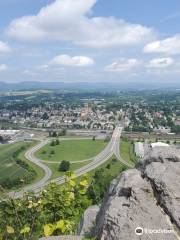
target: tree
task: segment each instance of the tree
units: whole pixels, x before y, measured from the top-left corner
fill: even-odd
[[[55,151],[53,150],[49,153],[52,155],[56,154],[55,153]]]
[[[50,146],[55,146],[56,144],[54,140],[52,140],[50,144]]]
[[[4,239],[13,240],[17,239],[20,240],[25,240],[39,239],[40,236],[48,237],[52,235],[66,235],[74,233],[77,229],[78,221],[86,208],[92,204],[87,195],[87,190],[89,183],[87,176],[84,176],[79,179],[76,178],[75,174],[68,172],[65,176],[65,183],[61,186],[56,185],[55,183],[51,183],[41,192],[38,195],[33,193],[25,193],[22,198],[17,199],[5,197],[0,203],[0,239],[6,240]],[[3,192],[3,188],[0,188],[0,191]]]
[[[68,171],[70,168],[70,162],[68,161],[63,160],[60,164],[59,167],[59,171],[64,172]]]
[[[46,111],[42,116],[42,119],[45,120],[49,119],[49,117]]]
[[[55,132],[53,132],[52,135],[52,137],[57,137],[57,133]]]

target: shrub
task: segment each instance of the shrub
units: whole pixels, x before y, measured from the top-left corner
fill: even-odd
[[[54,140],[52,140],[50,144],[50,146],[55,146],[56,144]]]
[[[91,203],[87,197],[87,191],[89,184],[87,176],[84,176],[77,180],[75,175],[69,172],[65,176],[65,183],[63,186],[59,186],[54,183],[49,184],[43,191],[38,194],[38,196],[32,193],[26,193],[23,198],[19,199],[15,199],[11,198],[4,200],[0,201],[0,239],[7,240],[27,240],[38,239],[43,236],[48,237],[52,235],[62,235],[71,234],[75,233],[77,226],[81,216],[84,211]]]
[[[69,170],[70,168],[70,162],[68,161],[63,160],[60,164],[59,169],[59,171],[65,172]]]
[[[55,132],[53,132],[52,135],[52,137],[57,137],[57,133]]]
[[[51,150],[50,154],[53,155],[55,154],[55,151],[53,150]]]

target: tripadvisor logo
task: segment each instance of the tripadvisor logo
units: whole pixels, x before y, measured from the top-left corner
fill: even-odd
[[[138,226],[135,230],[135,234],[138,235],[143,235],[143,228],[139,227]]]

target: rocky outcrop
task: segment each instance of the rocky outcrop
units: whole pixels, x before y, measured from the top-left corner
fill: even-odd
[[[96,228],[94,232],[94,235],[98,236],[98,239],[107,240],[134,240],[139,239],[144,240],[148,239],[155,240],[171,240],[180,239],[178,235],[178,230],[180,226],[180,152],[174,149],[166,148],[161,149],[155,149],[142,161],[138,164],[137,169],[132,169],[122,173],[118,178],[113,181],[109,190],[105,197],[96,219]]]
[[[173,148],[155,148],[141,161],[138,164],[135,169],[128,170],[122,173],[112,182],[108,192],[106,194],[99,211],[99,206],[92,206],[86,210],[82,218],[78,231],[79,237],[55,238],[50,238],[45,240],[80,239],[83,239],[83,236],[88,236],[95,237],[99,240],[180,240],[180,151]]]
[[[100,207],[96,205],[94,206],[90,206],[84,213],[80,222],[77,233],[78,235],[88,237],[93,235],[94,230],[96,221],[96,217],[100,209]]]
[[[170,217],[172,222],[180,229],[180,152],[175,149],[169,148],[165,153],[163,148],[157,148],[150,154],[151,155],[138,165],[142,173],[142,176],[146,178],[150,182],[155,194],[157,202],[164,210]]]

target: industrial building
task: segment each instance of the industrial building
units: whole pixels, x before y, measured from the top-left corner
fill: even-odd
[[[134,144],[135,150],[134,148],[136,156],[142,158],[144,157],[144,151],[145,153],[144,148],[144,144],[141,142],[137,142]]]

